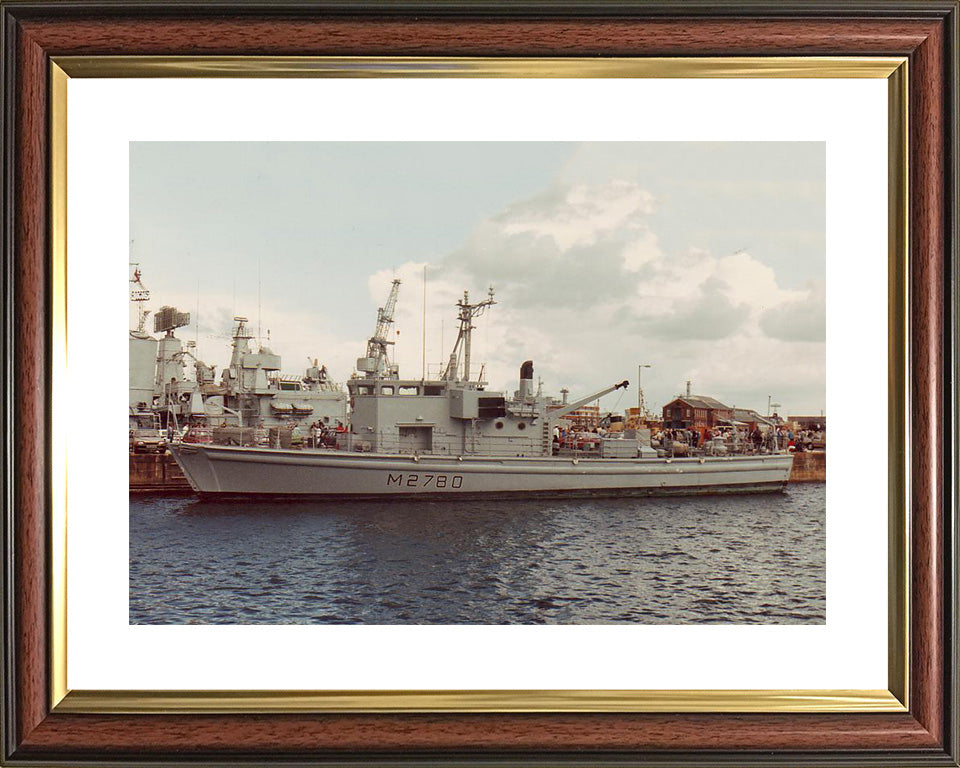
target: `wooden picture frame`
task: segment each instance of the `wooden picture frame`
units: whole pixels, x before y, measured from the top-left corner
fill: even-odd
[[[3,335],[5,456],[3,758],[8,764],[190,762],[231,764],[267,761],[336,764],[458,763],[563,764],[793,764],[958,765],[956,438],[957,2],[736,3],[718,7],[697,3],[501,4],[488,3],[396,4],[217,2],[46,2],[1,2],[3,45]],[[645,711],[330,712],[315,714],[303,711],[186,712],[184,707],[133,712],[59,705],[54,680],[63,648],[50,602],[57,582],[51,545],[53,494],[50,424],[56,275],[50,258],[63,229],[54,219],[50,178],[64,137],[50,130],[58,57],[191,56],[561,57],[905,57],[909,65],[907,212],[909,221],[906,362],[911,432],[907,486],[909,579],[904,612],[910,637],[904,671],[909,683],[906,711],[809,712]]]

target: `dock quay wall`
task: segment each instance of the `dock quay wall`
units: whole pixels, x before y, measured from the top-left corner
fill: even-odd
[[[162,454],[129,454],[129,493],[192,493],[192,490],[173,457],[168,453]]]
[[[789,482],[793,483],[802,482],[826,482],[826,452],[804,452],[795,454]]]

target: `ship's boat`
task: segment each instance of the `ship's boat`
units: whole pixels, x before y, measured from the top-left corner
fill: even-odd
[[[563,417],[609,393],[628,386],[624,380],[570,403],[556,403],[533,388],[533,361],[522,363],[518,388],[512,395],[488,390],[481,375],[472,379],[470,336],[474,320],[494,303],[492,289],[485,300],[472,305],[466,292],[457,305],[460,330],[444,372],[437,379],[402,379],[388,358],[389,334],[400,281],[395,281],[386,305],[379,310],[377,328],[357,366],[357,374],[347,383],[352,409],[347,430],[337,435],[336,448],[310,447],[327,443],[307,438],[302,448],[289,448],[181,443],[170,448],[192,487],[203,496],[381,499],[403,497],[452,499],[477,497],[630,496],[763,492],[782,491],[788,482],[793,456],[772,446],[761,451],[692,454],[681,458],[652,447],[648,430],[624,430],[615,437],[600,437],[568,449],[554,439]]]

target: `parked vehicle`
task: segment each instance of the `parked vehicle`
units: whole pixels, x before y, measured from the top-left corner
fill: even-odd
[[[167,449],[168,442],[166,430],[162,429],[159,414],[139,412],[130,414],[129,447],[131,453],[164,453]]]

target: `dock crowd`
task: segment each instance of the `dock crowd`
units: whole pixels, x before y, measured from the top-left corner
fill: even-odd
[[[803,452],[825,449],[825,432],[821,429],[794,430],[788,427],[780,427],[763,430],[725,426],[711,429],[658,429],[651,431],[649,446],[670,455],[745,453],[756,453],[780,451]],[[591,451],[598,448],[601,439],[621,437],[623,431],[609,431],[602,426],[586,429],[559,426],[554,429],[554,453],[565,451]]]

